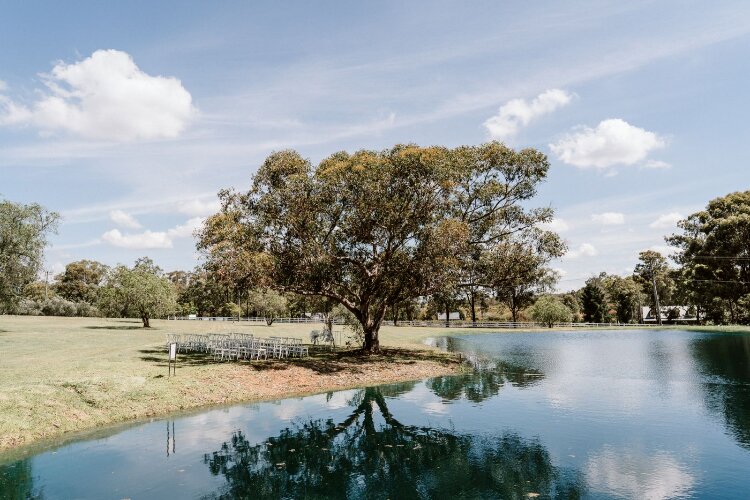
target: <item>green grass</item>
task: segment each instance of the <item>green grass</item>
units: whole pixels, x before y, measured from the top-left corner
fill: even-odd
[[[142,329],[138,320],[115,319],[0,316],[0,449],[20,446],[38,440],[93,427],[194,408],[244,401],[271,399],[388,382],[422,378],[452,372],[458,369],[453,358],[428,350],[414,350],[429,332],[423,329],[398,329],[386,327],[383,332],[384,355],[363,357],[350,350],[330,351],[318,348],[307,359],[249,362],[215,362],[205,355],[179,356],[176,377],[169,378],[164,347],[165,333],[198,333],[251,332],[261,336],[296,336],[307,341],[310,330],[321,326],[280,324],[271,326],[225,322],[171,321],[152,321],[152,329]]]

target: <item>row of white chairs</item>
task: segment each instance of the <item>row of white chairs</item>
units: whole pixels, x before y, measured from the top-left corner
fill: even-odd
[[[302,357],[309,356],[309,348],[302,344],[301,339],[290,337],[256,337],[251,334],[233,333],[231,334],[209,334],[205,335],[191,334],[182,335],[176,334],[167,334],[166,345],[176,342],[178,352],[198,352],[211,354],[215,360],[238,360],[242,359],[251,360],[274,358],[279,359],[290,357]]]

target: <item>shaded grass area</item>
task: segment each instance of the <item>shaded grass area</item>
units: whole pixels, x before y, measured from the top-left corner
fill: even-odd
[[[321,347],[312,348],[311,357],[302,359],[220,362],[205,354],[179,354],[176,377],[167,377],[167,359],[164,341],[166,333],[208,333],[249,332],[262,336],[294,336],[307,341],[310,332],[316,325],[267,325],[217,322],[178,322],[154,321],[152,329],[142,329],[139,320],[0,316],[0,354],[0,450],[15,447],[85,429],[196,408],[240,402],[264,400],[443,375],[457,371],[460,365],[453,357],[420,347],[421,335],[398,332],[389,340],[385,333],[381,355],[363,356],[353,349],[332,351]]]

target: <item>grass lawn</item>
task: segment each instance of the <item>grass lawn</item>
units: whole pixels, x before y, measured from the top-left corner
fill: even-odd
[[[113,319],[0,316],[0,450],[84,429],[198,407],[245,401],[265,400],[395,381],[411,380],[451,373],[460,368],[455,358],[427,349],[420,340],[434,332],[446,333],[441,329],[383,327],[381,340],[386,355],[361,357],[350,351],[313,350],[310,358],[245,362],[215,362],[205,355],[178,356],[177,377],[168,378],[164,333],[194,333],[251,332],[260,336],[293,336],[308,340],[310,330],[321,326],[280,324],[272,325],[193,321],[152,321],[152,329],[143,329],[139,320]]]

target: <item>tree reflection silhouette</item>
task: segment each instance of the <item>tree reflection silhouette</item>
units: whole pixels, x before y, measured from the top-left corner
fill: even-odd
[[[736,335],[712,335],[698,339],[691,344],[693,356],[698,362],[702,372],[709,377],[702,383],[707,405],[714,413],[722,416],[729,431],[742,447],[750,448],[750,336],[742,334]]]
[[[490,366],[484,366],[466,374],[433,378],[427,381],[426,386],[440,397],[450,401],[464,398],[473,402],[480,402],[497,395],[502,387],[508,383],[521,387],[531,386],[541,380],[544,376],[541,372],[502,362],[495,362]]]
[[[381,387],[361,390],[353,411],[345,420],[337,424],[331,420],[308,421],[287,429],[263,443],[252,446],[240,430],[216,452],[205,455],[204,460],[213,475],[224,475],[227,483],[214,498],[440,498],[444,497],[467,498],[525,498],[528,493],[537,493],[544,497],[579,498],[582,491],[582,480],[573,473],[553,466],[548,452],[541,443],[508,433],[493,437],[480,437],[458,434],[447,430],[404,425],[390,413]]]
[[[31,461],[27,459],[17,461],[6,465],[0,466],[0,498],[6,499],[43,499],[43,493],[34,487],[34,478],[32,472],[32,468]]]

